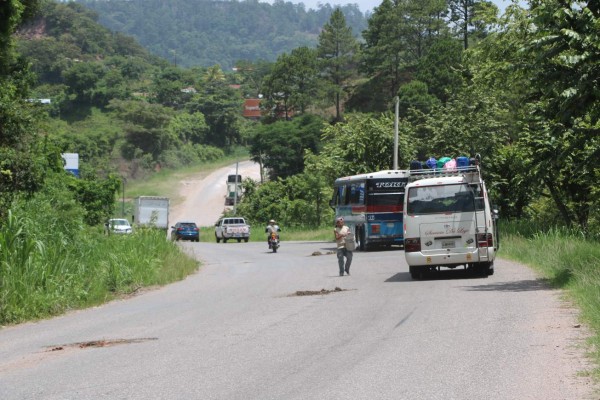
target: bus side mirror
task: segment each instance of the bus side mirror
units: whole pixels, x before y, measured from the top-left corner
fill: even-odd
[[[499,207],[495,205],[493,206],[492,207],[492,215],[495,220],[499,219]]]
[[[331,200],[329,200],[329,206],[333,209],[335,210],[335,203],[333,199]]]

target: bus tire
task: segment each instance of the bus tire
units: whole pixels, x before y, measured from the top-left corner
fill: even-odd
[[[493,275],[494,271],[493,270],[493,263],[491,262],[479,262],[481,263],[476,263],[475,273],[479,273],[482,276],[486,277],[492,275]]]
[[[409,270],[411,277],[413,280],[417,280],[422,279],[423,275],[422,270],[416,266],[409,266]]]
[[[365,233],[364,226],[362,226],[358,228],[358,246],[360,251],[366,251],[365,237]]]

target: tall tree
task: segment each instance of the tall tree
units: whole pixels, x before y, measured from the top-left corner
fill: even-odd
[[[321,61],[320,67],[324,74],[324,78],[330,83],[330,93],[333,95],[336,109],[336,121],[342,120],[341,111],[341,107],[342,97],[347,89],[347,82],[356,72],[356,58],[359,45],[352,33],[352,29],[346,25],[346,19],[340,8],[336,8],[332,14],[330,20],[323,28],[319,36],[319,40],[317,48],[318,56]]]
[[[380,79],[384,79],[390,91],[387,95],[390,100],[396,95],[399,87],[402,83],[412,79],[413,72],[420,59],[427,54],[434,41],[441,36],[445,36],[448,29],[445,21],[446,7],[445,0],[383,0],[380,6],[376,8],[374,14],[368,21],[368,29],[362,33],[366,43],[363,47],[362,68],[365,72]]]
[[[333,125],[329,125],[324,128],[322,137],[323,147],[318,155],[307,151],[305,157],[306,171],[317,176],[323,176],[332,184],[337,177],[370,172],[392,168],[394,152],[394,143],[393,120],[390,114],[382,114],[376,117],[368,114],[348,113],[344,122]],[[403,122],[399,128],[398,156],[400,164],[408,165],[409,160],[414,158],[414,145]]]
[[[532,23],[536,28],[534,35],[525,47],[529,56],[524,71],[529,76],[532,87],[531,99],[526,129],[520,140],[530,151],[536,174],[543,181],[567,225],[577,224],[583,231],[587,231],[590,215],[598,210],[600,201],[597,185],[600,172],[597,161],[600,156],[600,65],[600,10],[597,2],[568,2],[560,0],[533,0],[530,5]]]
[[[189,113],[199,112],[204,115],[206,123],[209,129],[206,135],[206,143],[221,148],[232,146],[241,142],[240,112],[243,101],[238,91],[229,87],[226,81],[214,80],[205,81],[202,90],[192,98],[192,100],[186,103],[186,108]]]
[[[430,93],[445,103],[449,98],[451,93],[459,89],[462,83],[462,48],[458,40],[448,37],[444,37],[434,41],[434,42],[425,56],[421,58],[417,66],[416,79],[417,79],[427,84]]]
[[[463,42],[463,46],[465,50],[469,47],[469,36],[474,33],[480,35],[485,32],[488,23],[492,21],[496,16],[498,9],[494,4],[489,1],[483,0],[448,0],[448,4],[450,11],[450,20],[455,24],[456,30]]]
[[[26,62],[19,59],[14,51],[13,33],[22,22],[33,15],[38,6],[38,0],[9,0],[0,2],[0,221],[5,218],[14,199],[22,193],[29,195],[41,188],[47,168],[60,169],[58,152],[52,152],[48,149],[42,149],[38,135],[38,123],[41,111],[37,105],[24,101],[29,95],[29,88],[33,81]]]
[[[12,35],[19,25],[26,21],[35,15],[42,0],[5,0],[0,3],[0,75],[7,73],[9,67],[15,56],[14,52],[14,41]]]
[[[158,104],[151,104],[141,101],[130,101],[112,100],[109,106],[121,120],[125,121],[125,135],[128,147],[125,148],[125,156],[131,159],[137,156],[136,152],[141,151],[145,154],[150,154],[153,161],[157,161],[161,153],[167,149],[174,147],[177,142],[177,138],[174,132],[169,131],[168,127],[173,115],[172,109]]]
[[[286,120],[291,117],[292,112],[302,113],[314,102],[318,88],[318,72],[316,50],[304,46],[293,50],[290,55],[283,53],[274,65],[271,73],[266,76],[263,82],[263,92],[265,96],[265,107],[271,111],[273,117],[278,118],[281,114]]]
[[[271,124],[262,124],[256,126],[252,140],[251,150],[252,158],[270,170],[270,178],[274,179],[278,177],[284,178],[302,172],[304,168],[304,151],[309,150],[316,153],[319,149],[320,136],[323,122],[319,117],[307,114],[291,121],[277,121]]]

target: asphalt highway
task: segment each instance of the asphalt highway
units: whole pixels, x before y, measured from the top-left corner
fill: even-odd
[[[204,262],[199,272],[182,281],[129,298],[48,320],[0,329],[0,399],[220,399],[225,400],[280,399],[525,399],[574,400],[598,398],[584,373],[587,368],[584,352],[585,329],[578,325],[576,311],[561,299],[561,293],[549,288],[526,267],[497,259],[495,275],[485,278],[467,276],[460,271],[448,271],[421,281],[412,281],[401,249],[355,253],[351,276],[339,277],[332,242],[288,242],[283,231],[280,252],[272,254],[264,243],[181,243],[186,252]]]

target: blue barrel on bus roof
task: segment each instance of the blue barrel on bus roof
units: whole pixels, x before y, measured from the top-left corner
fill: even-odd
[[[465,156],[461,156],[456,158],[457,168],[465,168],[469,166],[469,158]]]

